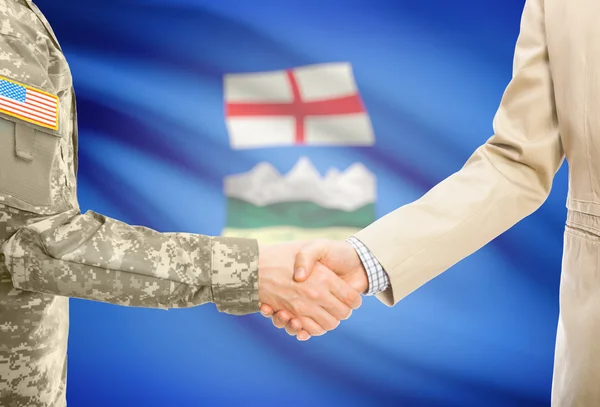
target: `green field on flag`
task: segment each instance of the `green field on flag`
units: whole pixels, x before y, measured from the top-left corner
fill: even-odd
[[[338,227],[363,228],[375,220],[375,204],[368,204],[352,211],[325,208],[312,202],[283,202],[262,206],[257,206],[242,200],[232,198],[228,198],[227,220],[226,224],[227,228],[242,229],[251,229],[275,226],[293,226],[303,228],[319,228]]]

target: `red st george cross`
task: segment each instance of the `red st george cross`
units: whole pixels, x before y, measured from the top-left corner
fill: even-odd
[[[287,78],[290,84],[293,95],[293,101],[290,103],[244,103],[228,102],[226,106],[226,114],[228,117],[259,116],[292,116],[295,120],[295,140],[296,144],[305,144],[305,118],[308,116],[318,116],[337,115],[361,113],[365,112],[360,96],[357,94],[349,96],[308,102],[302,100],[297,82],[294,74],[292,70],[286,70]]]

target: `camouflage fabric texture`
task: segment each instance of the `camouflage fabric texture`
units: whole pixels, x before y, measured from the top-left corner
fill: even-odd
[[[0,0],[0,77],[58,96],[58,130],[47,129],[0,110],[0,407],[62,407],[66,405],[66,363],[68,328],[68,296],[130,306],[166,308],[191,307],[214,301],[219,311],[239,315],[258,311],[258,248],[255,240],[212,237],[186,233],[161,233],[141,226],[131,226],[91,211],[81,214],[76,197],[77,149],[77,120],[71,74],[68,65],[51,28],[37,7],[29,0]],[[27,160],[15,153],[18,148],[29,148]],[[20,140],[21,135],[26,135],[32,140]]]

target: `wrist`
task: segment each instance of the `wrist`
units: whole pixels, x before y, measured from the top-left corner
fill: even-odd
[[[215,237],[211,239],[212,247],[212,275],[211,279],[213,300],[219,311],[236,315],[243,315],[258,311],[258,249],[256,241],[251,239]]]
[[[350,255],[352,259],[352,264],[355,264],[354,270],[351,274],[351,281],[349,281],[354,289],[358,291],[359,293],[364,294],[368,291],[369,286],[369,282],[368,275],[367,271],[356,247],[349,241],[345,241],[344,243],[347,247],[347,251]]]
[[[259,306],[264,303],[268,303],[268,299],[265,298],[265,293],[268,287],[268,281],[265,280],[268,276],[267,266],[265,263],[265,258],[264,254],[267,251],[265,246],[259,244],[258,247],[257,268],[258,296]]]

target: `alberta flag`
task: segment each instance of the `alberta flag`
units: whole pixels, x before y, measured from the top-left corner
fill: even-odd
[[[354,146],[371,146],[374,142],[373,129],[356,84],[351,65],[347,63],[329,63],[304,66],[285,70],[224,75],[225,114],[230,143],[232,149],[242,149],[281,146],[305,145]]]
[[[360,163],[354,164],[342,172],[331,168],[324,176],[320,175],[309,160],[303,156],[288,174],[282,175],[271,165],[264,162],[257,165],[249,172],[226,177],[224,187],[227,198],[227,218],[223,236],[231,236],[256,238],[262,243],[272,243],[291,240],[317,238],[344,239],[375,220],[375,208],[376,188],[375,177]]]

